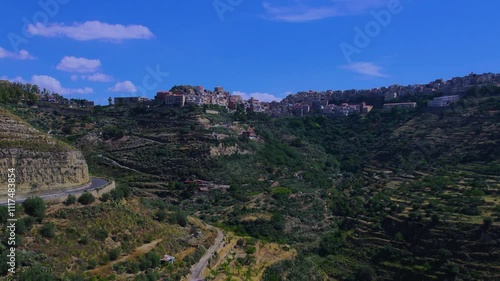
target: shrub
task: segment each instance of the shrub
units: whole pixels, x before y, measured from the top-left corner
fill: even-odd
[[[404,236],[401,232],[397,232],[394,237],[395,240],[401,242],[405,241],[405,237]]]
[[[24,223],[27,229],[27,230],[31,230],[35,222],[35,218],[31,216],[27,216],[21,219]]]
[[[16,228],[15,230],[17,234],[22,234],[26,233],[27,229],[27,228],[25,224],[24,220],[19,220],[16,224]]]
[[[139,267],[141,271],[143,271],[149,268],[151,268],[152,264],[152,263],[148,258],[144,257],[142,257],[141,259],[140,257],[139,263]]]
[[[161,275],[157,272],[153,270],[147,270],[146,272],[146,276],[148,281],[155,281],[159,280],[160,276]]]
[[[178,210],[179,211],[176,211],[171,219],[171,220],[172,223],[176,223],[183,227],[186,227],[188,222],[187,215],[184,213]]]
[[[9,218],[8,215],[8,207],[6,206],[0,206],[0,224],[4,224],[6,223],[8,218]]]
[[[122,185],[118,187],[117,188],[122,191],[124,199],[125,198],[129,198],[131,195],[132,191],[130,187],[125,185]]]
[[[97,229],[94,234],[94,235],[97,240],[104,241],[108,236],[108,232],[106,230],[102,229]]]
[[[151,261],[151,268],[155,268],[159,266],[160,264],[160,256],[154,252],[153,251],[148,253],[147,253],[145,257]]]
[[[93,201],[94,203],[95,198],[91,193],[87,192],[85,192],[78,198],[78,202],[83,205],[87,205],[92,203]]]
[[[119,257],[121,250],[120,252],[120,248],[115,248],[111,250],[108,253],[109,258],[111,261],[115,260]]]
[[[62,132],[67,135],[69,135],[73,133],[73,127],[69,125],[66,125],[68,126],[64,126],[62,129]]]
[[[103,194],[102,195],[100,199],[102,202],[106,202],[111,200],[112,198],[111,194],[108,192],[107,192]]]
[[[51,238],[55,237],[55,225],[52,223],[46,223],[41,227],[40,232],[41,235],[46,238]]]
[[[255,253],[256,252],[256,248],[253,246],[249,246],[245,248],[245,250],[246,254],[250,255]]]
[[[46,281],[52,281],[59,280],[46,268],[38,265],[29,268],[19,273],[18,278],[17,280],[22,281],[31,281],[35,280]]]
[[[357,267],[354,274],[355,280],[362,281],[370,281],[374,279],[375,271],[370,266],[366,265],[361,265]]]
[[[69,194],[67,198],[64,203],[67,205],[71,205],[75,204],[77,200],[75,196],[73,194]]]
[[[483,218],[483,223],[482,228],[483,226],[484,231],[487,231],[490,227],[493,221],[491,218]]]
[[[137,262],[131,262],[128,264],[127,273],[136,274],[139,272],[139,263]]]
[[[82,277],[82,276],[75,273],[71,273],[67,275],[66,275],[64,280],[73,281],[85,281],[84,277]]]
[[[87,245],[89,241],[89,239],[88,235],[85,235],[81,237],[78,241],[78,243],[83,245]]]
[[[236,242],[237,246],[241,247],[242,246],[244,245],[245,241],[244,240],[240,238],[237,242],[237,244]]]
[[[36,217],[40,222],[43,218],[45,213],[46,207],[45,203],[42,198],[38,197],[30,197],[24,201],[22,205],[26,213],[31,216]]]
[[[334,254],[344,245],[344,240],[340,231],[335,231],[335,232],[325,235],[320,242],[320,250],[319,248],[320,255],[325,256],[329,255]]]
[[[165,220],[167,217],[167,212],[163,209],[161,209],[157,211],[155,217],[156,215],[156,219],[161,222],[165,221]]]
[[[96,267],[98,263],[96,259],[92,258],[90,258],[87,264],[87,269],[94,269]]]

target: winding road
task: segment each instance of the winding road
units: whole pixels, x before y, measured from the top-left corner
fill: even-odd
[[[217,249],[219,249],[224,237],[222,231],[218,229],[217,230],[218,234],[213,245],[209,248],[203,257],[191,268],[191,272],[190,276],[188,280],[191,281],[195,281],[204,280],[201,276],[203,271],[205,270],[208,264],[208,261],[212,256]],[[211,228],[211,225],[207,227]]]
[[[81,192],[94,190],[106,186],[109,182],[103,179],[99,178],[91,178],[91,183],[83,185],[69,189],[65,190],[56,190],[51,193],[47,193],[28,195],[23,195],[15,196],[16,203],[21,203],[25,201],[28,197],[35,196],[45,199],[55,198],[72,194],[80,193]],[[0,205],[5,205],[9,204],[5,201],[1,201]],[[5,200],[8,198],[2,198],[1,200]]]

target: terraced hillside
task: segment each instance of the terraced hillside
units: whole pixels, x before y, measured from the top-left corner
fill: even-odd
[[[367,115],[333,119],[320,116],[272,118],[259,114],[237,112],[233,114],[217,108],[205,112],[202,108],[167,109],[163,108],[98,108],[92,113],[82,113],[86,117],[54,110],[29,110],[16,112],[34,124],[41,119],[60,137],[84,149],[93,172],[112,177],[134,188],[134,196],[156,198],[211,223],[227,229],[240,236],[250,236],[260,240],[289,244],[298,251],[295,259],[277,262],[263,271],[262,280],[300,279],[376,280],[498,280],[500,231],[499,162],[499,133],[500,91],[489,91],[473,91],[451,108],[431,113],[419,111],[400,111],[384,112],[376,109]],[[71,123],[73,130],[62,130]],[[241,132],[255,133],[251,138]]]

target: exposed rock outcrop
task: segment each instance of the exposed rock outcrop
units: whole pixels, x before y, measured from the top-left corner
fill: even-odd
[[[248,154],[252,152],[240,148],[238,145],[229,146],[225,146],[221,142],[218,146],[214,146],[210,147],[210,153],[211,157],[224,156],[225,156],[236,154]]]
[[[8,168],[15,168],[16,188],[16,194],[23,194],[43,192],[51,190],[69,188],[85,184],[90,181],[87,164],[81,152],[35,129],[25,122],[13,115],[5,111],[0,109],[0,185],[4,191],[7,186]]]

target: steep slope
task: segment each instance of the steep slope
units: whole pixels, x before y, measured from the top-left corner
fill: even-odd
[[[488,167],[492,168],[491,163],[497,163],[500,157],[500,132],[499,128],[500,116],[498,109],[500,108],[500,96],[496,95],[482,97],[465,97],[462,102],[450,110],[436,114],[423,113],[418,115],[381,141],[381,145],[378,149],[376,160],[381,164],[405,170],[421,169],[428,170],[432,167],[438,167],[444,165],[454,165],[459,164],[469,166],[473,164],[483,165],[482,172],[491,173],[486,171]]]
[[[90,182],[87,164],[81,152],[75,150],[69,146],[35,129],[20,119],[5,110],[0,109],[0,186],[6,186],[8,170],[10,168],[15,168],[16,184],[16,194],[25,194],[41,192],[45,192],[49,190],[69,188]]]

